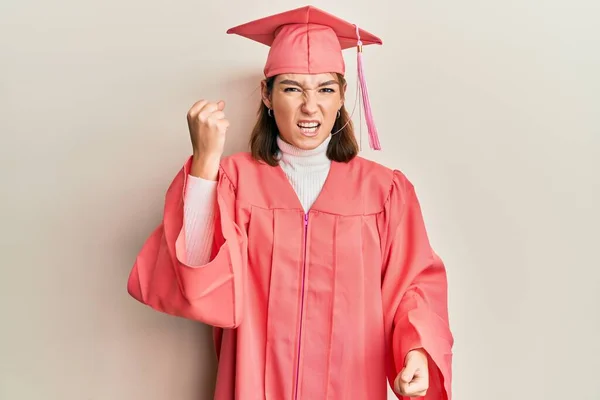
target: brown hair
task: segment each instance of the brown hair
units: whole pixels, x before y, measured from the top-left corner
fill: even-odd
[[[259,161],[263,161],[271,166],[275,166],[279,163],[276,157],[278,151],[277,138],[279,132],[274,118],[268,115],[268,109],[265,104],[261,100],[256,123],[252,131],[250,141],[250,149],[253,158]],[[337,133],[333,135],[327,149],[327,155],[330,160],[341,162],[348,162],[354,158],[358,153],[359,147],[354,134],[354,128],[349,115],[344,105],[340,110],[340,117],[336,119],[332,130]],[[266,80],[267,91],[271,94],[274,83],[276,77],[271,77]],[[338,81],[342,91],[346,82],[343,75],[336,73]],[[337,131],[344,127],[341,131]]]

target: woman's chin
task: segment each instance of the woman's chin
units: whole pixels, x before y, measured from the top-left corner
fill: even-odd
[[[297,138],[296,142],[296,147],[307,150],[317,148],[326,138],[328,136],[320,133],[311,134],[309,133],[301,133],[295,137]]]

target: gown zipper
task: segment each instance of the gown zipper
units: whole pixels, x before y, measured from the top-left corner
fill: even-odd
[[[298,344],[297,353],[297,364],[296,375],[295,394],[294,398],[297,400],[298,399],[299,377],[300,357],[301,343],[302,337],[303,315],[304,306],[305,286],[306,259],[307,249],[307,241],[308,219],[308,213],[305,213],[304,218],[304,246],[303,269],[302,283],[301,300],[301,304],[300,323]]]

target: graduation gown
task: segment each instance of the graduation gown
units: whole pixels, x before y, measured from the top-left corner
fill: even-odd
[[[385,400],[387,390],[403,367],[405,354],[412,349],[424,348],[429,356],[430,382],[426,400],[450,400],[453,337],[449,327],[447,304],[447,280],[444,264],[430,246],[414,187],[403,173],[356,156],[350,163],[333,162],[321,192],[310,210],[306,213],[282,169],[257,162],[247,153],[239,153],[221,160],[217,186],[215,238],[211,259],[207,264],[194,267],[185,264],[185,242],[182,234],[184,193],[191,160],[187,160],[172,182],[166,194],[163,219],[141,249],[129,276],[128,291],[134,298],[158,311],[212,325],[219,365],[215,393],[216,400],[285,399]]]

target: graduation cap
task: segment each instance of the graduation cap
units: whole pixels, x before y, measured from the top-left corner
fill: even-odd
[[[355,25],[317,8],[313,6],[306,6],[249,22],[229,29],[227,34],[236,34],[271,47],[263,70],[266,78],[285,73],[311,74],[328,73],[339,73],[345,76],[345,66],[342,50],[357,47],[357,66],[361,92],[371,147],[376,150],[381,149],[369,102],[362,57],[362,46],[373,44],[382,44],[381,39]]]

